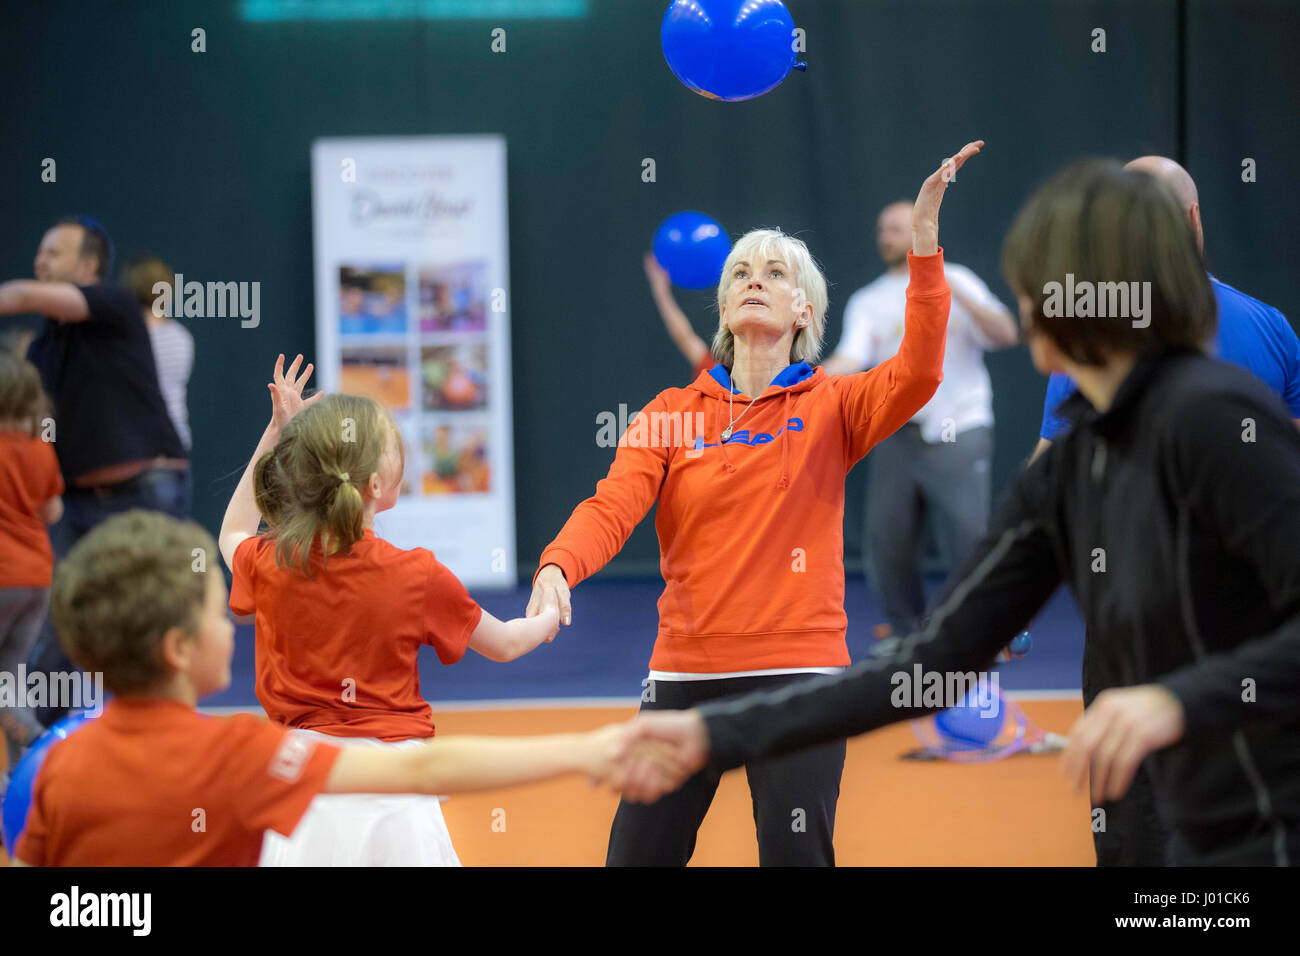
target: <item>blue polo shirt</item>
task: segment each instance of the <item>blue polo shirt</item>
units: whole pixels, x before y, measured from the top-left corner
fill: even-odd
[[[1217,358],[1244,367],[1280,396],[1294,418],[1300,418],[1300,340],[1284,316],[1276,309],[1210,276],[1211,283],[1218,303],[1218,326],[1210,353]],[[1055,414],[1060,405],[1076,391],[1074,381],[1062,373],[1052,373],[1048,385],[1040,434],[1043,439],[1054,440],[1071,426],[1068,420]]]

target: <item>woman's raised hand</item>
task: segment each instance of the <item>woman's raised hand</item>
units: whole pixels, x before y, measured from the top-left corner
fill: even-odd
[[[298,374],[303,358],[301,354],[297,355],[286,374],[284,367],[284,355],[280,354],[277,358],[272,381],[268,386],[272,401],[272,427],[278,430],[305,408],[324,397],[325,392],[320,392],[304,400],[301,395],[303,390],[315,367],[310,363]]]
[[[914,206],[912,219],[913,241],[913,253],[917,255],[934,255],[938,250],[938,217],[940,205],[949,182],[954,180],[957,172],[968,159],[978,153],[984,144],[981,139],[967,144],[958,153],[944,161],[939,168],[924,181]]]

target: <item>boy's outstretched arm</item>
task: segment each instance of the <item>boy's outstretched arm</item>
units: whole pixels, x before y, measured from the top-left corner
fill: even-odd
[[[627,746],[628,724],[610,724],[593,732],[515,737],[457,736],[433,739],[421,748],[397,751],[366,748],[345,748],[336,760],[326,780],[324,793],[404,793],[449,794],[504,787],[581,773],[598,782],[608,778]]]

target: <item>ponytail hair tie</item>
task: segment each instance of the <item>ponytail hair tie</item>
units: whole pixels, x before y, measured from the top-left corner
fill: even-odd
[[[341,472],[338,476],[341,482],[345,483],[350,481],[350,476],[348,472]]]

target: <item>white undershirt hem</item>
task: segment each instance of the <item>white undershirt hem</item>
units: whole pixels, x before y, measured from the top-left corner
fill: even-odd
[[[739,672],[705,673],[669,672],[649,670],[648,680],[677,681],[711,680],[799,674],[837,674],[843,671],[845,667],[810,667],[806,668],[785,668],[745,671]]]

